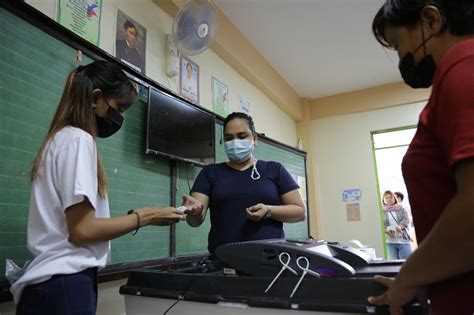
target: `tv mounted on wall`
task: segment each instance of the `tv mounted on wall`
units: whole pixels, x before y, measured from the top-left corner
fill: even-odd
[[[211,164],[215,162],[215,116],[167,93],[150,87],[148,101],[147,133],[146,140],[146,153],[160,155],[168,158],[180,160],[199,165]]]

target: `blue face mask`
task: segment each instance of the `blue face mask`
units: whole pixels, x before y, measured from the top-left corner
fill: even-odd
[[[230,141],[226,141],[224,144],[226,153],[229,159],[234,162],[239,163],[244,162],[250,158],[252,154],[254,145],[252,140],[234,140]]]

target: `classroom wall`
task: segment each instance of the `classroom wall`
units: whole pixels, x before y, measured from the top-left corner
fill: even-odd
[[[358,239],[363,243],[375,248],[378,257],[383,257],[383,244],[374,159],[372,149],[371,131],[407,126],[416,125],[420,111],[426,102],[425,101],[376,110],[328,117],[312,120],[313,149],[316,155],[314,176],[318,185],[316,185],[317,205],[319,217],[318,227],[319,233],[318,238],[345,243],[353,239]],[[361,220],[351,222],[347,221],[346,206],[342,199],[342,191],[349,188],[357,188],[361,189],[360,212]]]
[[[316,205],[319,210],[318,238],[344,242],[356,238],[367,244],[375,247],[379,256],[383,253],[380,229],[380,218],[373,213],[378,210],[378,202],[372,153],[370,131],[415,124],[423,103],[416,103],[360,113],[318,118],[311,121],[312,142],[315,169],[313,173],[317,181],[315,192],[319,198]],[[201,106],[211,109],[211,76],[215,76],[229,86],[230,98],[229,112],[238,109],[238,93],[244,94],[251,102],[253,114],[258,131],[274,139],[290,145],[296,145],[296,123],[267,98],[264,94],[236,72],[212,51],[208,50],[202,54],[191,58],[200,66],[201,76]],[[103,15],[101,26],[101,48],[113,54],[115,11],[118,7],[145,26],[148,32],[147,51],[147,75],[176,92],[177,88],[177,79],[167,79],[164,73],[164,43],[165,33],[171,31],[171,18],[150,0],[104,0]],[[356,187],[362,189],[361,212],[361,222],[347,222],[344,205],[341,199],[342,189]],[[35,0],[27,2],[54,19],[56,0]]]
[[[295,146],[297,141],[296,123],[282,110],[276,105],[261,91],[239,74],[211,50],[209,49],[199,55],[190,57],[200,67],[200,105],[212,111],[211,79],[212,75],[229,86],[229,112],[238,111],[239,105],[239,94],[243,95],[250,101],[252,113],[258,132],[288,145]],[[113,55],[115,39],[115,18],[117,7],[144,26],[147,30],[146,75],[177,93],[179,82],[177,78],[167,78],[165,74],[165,35],[171,33],[172,23],[172,18],[151,0],[103,0],[100,41],[100,47],[109,53]],[[56,0],[27,0],[28,3],[51,18],[55,18]]]
[[[13,258],[22,265],[24,261],[30,258],[24,246],[30,185],[26,177],[32,160],[56,107],[67,73],[76,66],[73,58],[74,50],[2,9],[0,23],[2,37],[0,71],[2,78],[9,78],[2,84],[1,103],[2,148],[0,173],[1,183],[0,188],[2,203],[0,221],[2,233],[2,248],[10,250],[0,256]],[[126,209],[154,204],[167,206],[170,202],[169,164],[168,160],[143,155],[146,101],[141,98],[127,113],[123,129],[110,139],[98,139],[98,145],[109,180],[109,193],[113,215],[123,214]],[[112,262],[116,263],[167,257],[169,250],[168,238],[169,232],[168,228],[145,227],[136,237],[127,234],[112,243]],[[293,157],[291,153],[263,141],[258,145],[257,155],[265,159],[271,158],[280,161],[289,163],[289,171],[299,176],[304,176],[304,156]],[[179,240],[178,255],[205,251],[205,236],[199,244]],[[304,222],[291,226],[289,237],[304,237],[308,234]],[[184,185],[186,170],[181,164],[179,170],[180,194],[188,189]],[[195,233],[184,231],[192,228],[180,225],[178,233],[180,236],[193,237]],[[12,303],[6,303],[0,307],[1,314],[5,308],[12,310]],[[196,176],[196,168],[188,170],[192,179]],[[218,156],[223,157],[222,145],[219,143]],[[137,252],[138,247],[149,252],[145,255]],[[16,28],[16,32],[6,32],[13,24]],[[218,144],[222,132],[219,128],[216,138]],[[118,295],[118,286],[111,291],[117,292],[119,302],[124,299]],[[205,229],[193,229],[202,234],[207,234]],[[83,62],[91,62],[85,56]],[[298,224],[303,224],[302,228],[297,228]]]

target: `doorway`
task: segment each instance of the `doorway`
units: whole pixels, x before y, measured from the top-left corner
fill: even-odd
[[[410,217],[410,225],[408,229],[410,236],[414,241],[411,243],[413,251],[417,246],[415,232],[412,221],[411,210],[409,204],[409,198],[403,178],[402,173],[401,166],[403,158],[416,132],[416,126],[407,126],[398,128],[375,131],[371,132],[374,160],[381,222],[381,230],[384,247],[384,257],[387,258],[387,249],[384,230],[382,207],[382,195],[384,191],[389,190],[393,192],[401,192],[404,196],[402,204],[407,211]]]

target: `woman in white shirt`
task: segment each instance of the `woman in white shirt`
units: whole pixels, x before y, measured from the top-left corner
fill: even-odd
[[[153,207],[134,209],[131,214],[110,218],[105,173],[98,155],[95,138],[110,136],[119,130],[123,121],[122,113],[132,105],[136,97],[136,92],[127,77],[118,65],[103,61],[97,61],[85,66],[80,66],[69,74],[62,97],[46,137],[35,159],[31,174],[32,186],[29,215],[27,245],[34,258],[23,275],[10,288],[17,305],[17,314],[95,314],[97,298],[97,269],[105,266],[110,256],[110,240],[148,225],[170,225],[182,219],[183,214],[174,207],[157,208]],[[194,211],[192,201],[187,201],[188,212]]]

